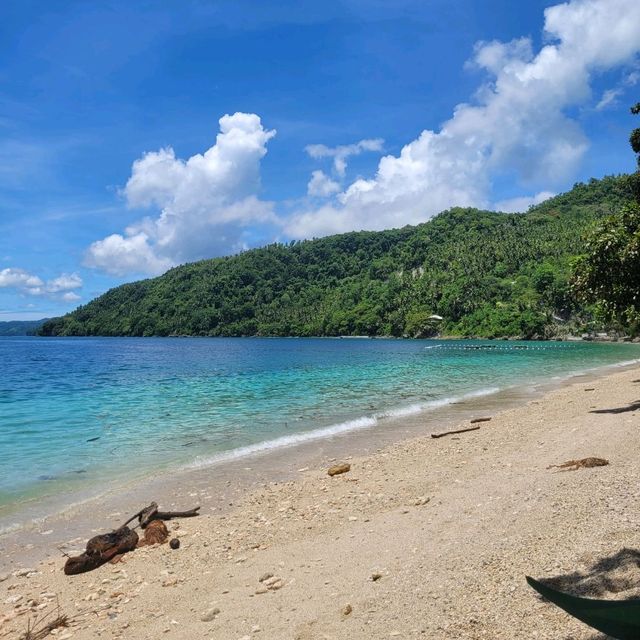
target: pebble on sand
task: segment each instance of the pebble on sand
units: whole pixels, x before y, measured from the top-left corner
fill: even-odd
[[[350,471],[351,467],[350,463],[340,463],[330,467],[327,472],[329,476],[333,476],[345,473]]]
[[[216,616],[220,613],[220,609],[217,607],[213,607],[204,612],[201,617],[201,621],[205,622],[209,622],[214,620]]]

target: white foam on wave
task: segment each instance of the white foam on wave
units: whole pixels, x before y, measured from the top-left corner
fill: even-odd
[[[0,536],[2,536],[13,532],[23,528],[22,524],[15,522],[0,527]]]
[[[499,391],[497,387],[478,390],[463,395],[443,398],[423,403],[419,403],[375,413],[370,416],[364,416],[310,431],[292,434],[221,452],[210,456],[198,458],[184,468],[188,469],[199,469],[215,465],[224,462],[266,453],[273,450],[290,447],[296,445],[373,427],[381,420],[399,418],[435,409],[468,399],[490,395]]]

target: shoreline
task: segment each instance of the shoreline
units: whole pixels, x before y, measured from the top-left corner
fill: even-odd
[[[0,586],[0,616],[17,614],[0,626],[0,637],[24,628],[32,610],[19,603],[55,591],[66,614],[78,615],[69,631],[77,638],[103,637],[150,638],[164,632],[169,637],[239,638],[256,633],[269,638],[386,638],[390,637],[481,638],[542,637],[594,638],[587,628],[537,600],[524,583],[524,572],[540,577],[586,571],[600,559],[640,543],[636,515],[639,430],[640,368],[637,364],[573,379],[562,386],[495,414],[477,431],[434,441],[427,434],[385,444],[359,456],[339,442],[336,450],[316,453],[315,464],[305,469],[281,468],[278,482],[269,479],[268,469],[244,468],[244,476],[258,482],[252,491],[244,489],[243,478],[227,485],[226,504],[198,518],[167,523],[184,543],[175,553],[166,545],[141,549],[129,554],[121,565],[109,565],[75,578],[62,575],[62,556],[49,556],[32,577],[9,576]],[[545,467],[587,455],[609,458],[609,467],[556,473]],[[353,466],[351,472],[335,478],[326,477],[326,466],[340,449]],[[190,508],[212,488],[208,486],[178,493],[182,508]],[[268,570],[282,578],[283,588],[262,593],[258,577]],[[107,520],[96,513],[90,522],[98,531],[108,530]],[[75,552],[94,531],[88,529],[67,551]],[[627,588],[603,597],[631,597],[638,592]],[[207,622],[200,620],[211,607],[221,609]],[[462,410],[483,411],[482,401]],[[8,606],[6,599],[22,594],[20,601]],[[344,614],[348,603],[353,613]]]
[[[114,482],[98,493],[93,485],[83,493],[74,492],[72,502],[64,498],[65,494],[57,494],[49,500],[38,499],[18,512],[17,521],[12,526],[5,523],[0,531],[0,572],[10,570],[17,564],[42,560],[47,554],[41,543],[46,540],[56,548],[66,548],[69,540],[98,525],[96,511],[107,529],[118,526],[117,515],[139,510],[143,503],[158,501],[163,507],[179,510],[184,508],[183,495],[200,496],[205,511],[224,512],[237,495],[274,482],[288,481],[299,477],[299,470],[330,463],[342,457],[362,456],[405,441],[426,436],[433,432],[485,414],[490,415],[521,406],[552,391],[572,385],[579,379],[597,380],[613,371],[634,369],[640,361],[633,359],[559,375],[545,382],[538,380],[531,383],[472,391],[463,395],[426,402],[416,411],[414,406],[400,406],[389,412],[362,416],[348,422],[354,424],[334,431],[335,425],[298,433],[209,456],[203,461],[199,455],[188,465],[159,467],[158,471],[167,478],[152,475],[146,470]]]

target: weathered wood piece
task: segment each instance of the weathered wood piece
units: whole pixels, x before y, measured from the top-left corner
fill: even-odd
[[[482,417],[478,418],[475,418],[470,420],[470,424],[473,424],[482,422],[486,422],[491,421],[492,418],[490,417]]]
[[[609,465],[609,461],[606,459],[594,457],[589,457],[581,459],[567,461],[561,464],[553,465],[549,465],[546,469],[556,468],[567,471],[572,470],[576,470],[580,468],[591,468]]]
[[[187,511],[171,511],[165,512],[159,511],[154,515],[153,519],[169,520],[173,518],[179,518],[194,517],[199,515],[200,506],[199,506]]]
[[[92,570],[109,561],[117,562],[124,553],[134,550],[138,546],[161,543],[165,542],[168,537],[168,530],[162,521],[174,518],[193,517],[199,515],[200,506],[186,511],[172,511],[160,512],[155,501],[129,518],[121,527],[109,533],[96,536],[88,541],[85,552],[77,556],[68,558],[64,567],[65,574],[73,575]],[[144,538],[141,542],[135,530],[139,526],[145,530]],[[130,529],[127,525],[137,519],[139,523]]]
[[[87,543],[85,552],[78,556],[68,558],[64,567],[65,575],[74,575],[92,570],[107,562],[116,556],[135,549],[139,539],[138,534],[133,530],[124,526],[119,529],[109,533],[96,536],[90,539]]]
[[[480,430],[480,426],[474,426],[476,427],[471,427],[460,429],[442,432],[436,433],[432,433],[431,436],[433,438],[439,438],[450,435],[462,433],[470,431]]]
[[[138,521],[141,527],[141,528],[145,529],[148,524],[154,519],[158,512],[158,506],[156,502],[152,502],[149,506],[142,510],[138,517]]]

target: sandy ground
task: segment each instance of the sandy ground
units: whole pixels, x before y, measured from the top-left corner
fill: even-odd
[[[54,638],[184,638],[293,640],[407,638],[540,638],[594,640],[603,637],[537,597],[524,581],[525,574],[556,579],[564,589],[603,598],[640,596],[640,484],[640,368],[568,386],[519,408],[500,412],[478,430],[438,439],[424,437],[395,444],[366,457],[349,459],[351,471],[331,478],[323,467],[300,471],[298,480],[267,485],[235,502],[227,513],[168,522],[171,533],[182,541],[177,551],[165,544],[134,550],[120,564],[107,564],[90,573],[68,577],[62,573],[64,558],[58,553],[48,561],[0,576],[0,637],[19,638],[36,618],[51,621],[59,610],[70,617],[69,626],[55,629]],[[588,456],[607,458],[610,465],[565,472],[547,466]]]

